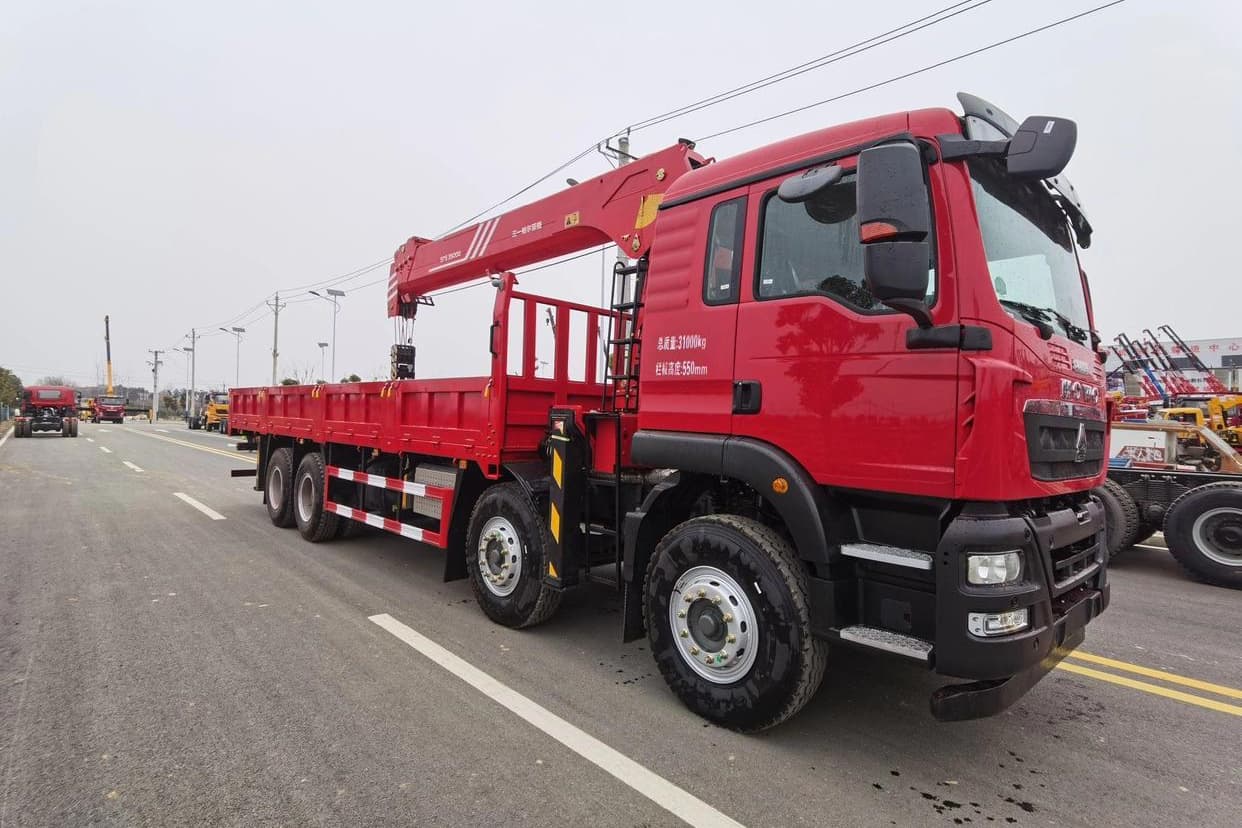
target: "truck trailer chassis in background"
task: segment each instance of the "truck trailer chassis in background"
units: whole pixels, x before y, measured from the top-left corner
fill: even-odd
[[[481,608],[496,623],[523,628],[550,618],[568,587],[603,581],[623,593],[623,637],[647,636],[664,679],[688,708],[740,731],[771,727],[798,711],[819,687],[830,643],[883,651],[963,682],[939,689],[930,700],[934,715],[950,721],[995,714],[1014,702],[1083,638],[1084,627],[1108,604],[1103,509],[1091,493],[1105,475],[1104,379],[1086,286],[1073,247],[1089,243],[1091,229],[1072,187],[1059,176],[1075,144],[1073,122],[1041,117],[1019,124],[985,101],[962,94],[965,117],[941,109],[899,113],[810,133],[714,163],[684,142],[438,240],[413,237],[396,252],[389,286],[388,313],[410,324],[435,290],[490,275],[497,292],[488,337],[492,368],[481,377],[233,389],[226,428],[259,457],[255,473],[272,521],[318,543],[364,524],[445,549],[445,579],[468,577]],[[520,291],[514,269],[611,241],[632,259],[614,270],[614,307],[601,309]],[[536,333],[550,318],[554,348],[547,368],[536,360]],[[1013,270],[1035,256],[1048,283],[1027,294],[1031,273]]]
[[[60,386],[29,386],[22,390],[20,407],[14,422],[14,436],[18,438],[29,438],[40,432],[57,432],[63,437],[78,437],[78,405],[76,389]]]

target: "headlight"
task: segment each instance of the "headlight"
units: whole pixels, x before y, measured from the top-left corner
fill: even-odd
[[[974,635],[987,637],[1005,635],[1018,632],[1029,627],[1029,611],[1027,608],[998,613],[968,613],[968,631]]]
[[[979,585],[992,585],[1016,582],[1021,576],[1022,564],[1022,554],[1016,551],[999,553],[967,556],[967,579],[970,584]]]

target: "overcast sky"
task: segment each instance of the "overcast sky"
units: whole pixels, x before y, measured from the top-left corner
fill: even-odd
[[[215,334],[199,342],[198,385],[233,384],[235,343],[218,325],[242,325],[241,383],[268,382],[273,319],[261,302],[278,289],[292,302],[280,315],[281,375],[319,375],[319,342],[331,339],[331,306],[294,289],[380,261],[411,235],[437,235],[625,124],[808,60],[949,5],[944,2],[828,3],[567,3],[69,2],[5,3],[0,42],[0,360],[28,382],[53,372],[85,384],[103,376],[103,314],[111,314],[116,376],[126,384],[149,385],[148,349],[181,345],[192,326]],[[1083,258],[1104,335],[1169,322],[1187,338],[1242,335],[1242,282],[1232,250],[1242,179],[1238,134],[1242,133],[1242,12],[1234,2],[1131,0],[1064,27],[871,92],[700,144],[703,154],[719,157],[812,129],[888,111],[955,104],[958,89],[979,93],[1015,115],[1057,114],[1079,122],[1079,148],[1069,170],[1097,231]],[[1100,4],[1103,0],[994,1],[981,8],[861,56],[634,135],[634,151],[646,152],[897,75]],[[448,296],[418,320],[419,374],[483,373],[490,288]],[[382,268],[346,283],[338,323],[337,375],[386,376],[393,328],[385,315]],[[590,259],[528,276],[523,286],[533,291],[598,302],[600,261]],[[600,171],[606,161],[593,155],[548,184]],[[184,385],[186,363],[173,353],[160,385]]]

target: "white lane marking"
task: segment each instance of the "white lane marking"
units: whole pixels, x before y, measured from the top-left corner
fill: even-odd
[[[387,614],[369,616],[371,621],[496,702],[690,825],[695,826],[741,826],[736,821],[529,699]]]
[[[211,509],[195,499],[181,492],[173,492],[174,496],[182,500],[213,520],[225,520],[226,517]]]
[[[10,427],[3,437],[0,437],[0,446],[1,448],[14,432],[14,428]]]
[[[123,460],[123,464],[131,469],[136,472],[143,472],[144,469],[127,460]]]
[[[101,428],[97,430],[100,433],[110,433],[110,429],[108,429]]]
[[[159,428],[155,428],[154,430],[158,432],[165,433],[169,433],[168,430]]]
[[[1167,547],[1148,544],[1136,544],[1135,548],[1164,552],[1170,551]]]
[[[105,446],[99,446],[100,450],[105,453],[112,453],[111,449]]]
[[[93,443],[95,442],[93,438],[88,438],[90,437],[86,438],[87,441]]]

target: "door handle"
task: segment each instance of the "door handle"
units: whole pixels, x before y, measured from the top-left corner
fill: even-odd
[[[743,380],[733,382],[733,414],[756,414],[760,412],[762,401],[762,393],[761,382],[754,380]]]

